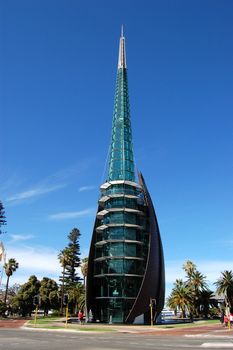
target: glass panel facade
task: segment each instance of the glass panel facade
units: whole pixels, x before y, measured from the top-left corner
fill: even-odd
[[[122,323],[124,320],[124,314],[128,314],[130,309],[132,308],[134,301],[134,300],[118,298],[111,298],[107,299],[100,299],[99,302],[99,307],[100,321],[103,322],[109,322],[110,318],[111,317],[114,322],[117,322]]]
[[[121,258],[123,259],[115,259],[100,261],[96,262],[95,267],[95,275],[118,274],[130,274],[139,275],[139,276],[143,275],[143,268],[144,270],[143,262],[142,260],[126,259]]]
[[[96,282],[96,298],[113,298],[111,297],[120,298],[118,297],[125,298],[136,298],[139,289],[141,284],[142,277],[128,276],[104,276],[102,277],[97,277],[95,278]]]
[[[116,226],[118,227],[114,227],[108,228],[102,231],[97,233],[96,238],[96,242],[102,241],[105,240],[130,240],[143,241],[144,243],[145,236],[144,238],[145,234],[140,230],[136,230],[138,229],[122,226]]]
[[[107,202],[105,206],[106,210],[108,208],[120,208],[125,207],[133,209],[136,209],[138,207],[137,200],[138,199],[134,199],[123,197],[120,197],[116,198],[112,198],[109,200]]]
[[[101,246],[97,246],[96,248],[96,252],[95,256],[96,258],[105,257],[136,257],[141,258],[143,255],[143,245],[136,243],[115,242],[111,242]]]
[[[141,279],[137,278],[125,277],[104,277],[103,279],[99,278],[96,278],[96,285],[97,295],[96,299],[97,303],[97,312],[101,322],[109,322],[111,316],[113,322],[124,322],[126,316],[129,312],[133,304],[136,297],[141,284]]]
[[[103,220],[102,219],[102,224],[106,225],[109,224],[123,224],[121,223],[128,224],[135,224],[133,225],[140,224],[140,217],[138,221],[137,219],[137,215],[135,214],[122,211],[123,212],[117,211],[119,212],[109,212],[109,214],[105,216]]]
[[[124,184],[112,184],[109,188],[102,192],[102,196],[109,194],[122,194],[122,196],[116,197],[110,197],[110,199],[102,203],[102,210],[108,211],[103,217],[98,219],[96,227],[104,225],[107,227],[100,231],[96,231],[95,259],[94,266],[94,273],[96,293],[96,302],[98,309],[98,314],[102,321],[111,316],[113,322],[123,322],[129,311],[129,307],[136,297],[141,285],[142,279],[145,269],[147,258],[148,242],[147,223],[144,213],[143,196],[141,196],[140,191],[133,186]],[[129,198],[125,197],[126,193],[138,196],[135,198]],[[131,212],[126,209],[135,209],[135,212]],[[141,197],[141,202],[137,199]],[[103,297],[106,302],[103,303]],[[132,226],[126,226],[127,224]]]
[[[135,180],[133,155],[132,136],[130,117],[128,90],[127,70],[124,68],[118,68],[114,105],[112,132],[111,146],[109,159],[108,176],[108,181],[117,180],[126,180],[133,181]]]
[[[135,195],[135,196],[139,195],[139,192],[137,188],[124,184],[117,184],[115,185],[110,187],[104,191],[103,190],[103,195],[111,195],[118,194]]]

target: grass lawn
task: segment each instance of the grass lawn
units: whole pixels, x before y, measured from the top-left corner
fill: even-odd
[[[90,324],[86,324],[82,325],[78,324],[72,324],[68,323],[66,327],[65,318],[55,317],[39,317],[37,320],[36,325],[34,325],[34,320],[28,321],[27,326],[31,328],[59,329],[64,329],[80,331],[108,332],[117,332],[117,326],[121,327],[121,331],[124,325],[116,325],[118,324],[112,325]],[[216,324],[219,324],[219,320],[199,320],[201,321],[196,321],[192,323],[167,324],[159,325],[154,325],[153,328],[165,329],[182,328],[189,328],[205,326]],[[148,329],[149,325],[137,325],[141,328],[144,327]],[[125,325],[126,329],[129,330],[131,326],[129,325]],[[136,327],[133,324],[132,327]]]
[[[96,326],[90,325],[84,325],[76,324],[78,325],[72,324],[67,323],[67,328],[66,326],[64,318],[52,317],[45,317],[41,318],[41,317],[37,319],[36,324],[35,326],[34,324],[34,320],[32,320],[28,321],[27,326],[31,328],[36,328],[57,329],[66,329],[80,331],[85,331],[108,332],[112,332],[117,331],[114,329],[109,327],[103,326],[103,327],[99,325],[95,327]]]
[[[41,325],[48,324],[54,322],[61,322],[62,320],[61,318],[55,317],[38,317],[36,321],[36,324]],[[33,319],[29,321],[28,320],[28,324],[33,324],[34,326],[34,319]]]

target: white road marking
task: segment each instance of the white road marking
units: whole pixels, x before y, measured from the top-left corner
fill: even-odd
[[[191,338],[213,338],[211,339],[215,338],[218,339],[216,338],[229,339],[233,339],[233,336],[229,335],[225,335],[215,334],[216,335],[210,334],[187,334],[185,335],[184,336],[184,337]]]
[[[232,348],[233,350],[233,343],[222,342],[220,344],[220,342],[218,343],[204,343],[200,346],[203,348],[221,348],[219,349],[228,348]]]

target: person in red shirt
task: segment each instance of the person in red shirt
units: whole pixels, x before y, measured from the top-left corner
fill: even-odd
[[[224,315],[224,323],[227,328],[228,325],[228,316],[226,315]]]
[[[78,313],[78,318],[80,322],[80,324],[83,324],[84,322],[84,314],[80,309]]]

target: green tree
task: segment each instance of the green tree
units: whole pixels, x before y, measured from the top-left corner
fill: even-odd
[[[175,283],[170,296],[168,297],[167,302],[167,306],[174,310],[176,314],[179,309],[182,313],[182,317],[185,318],[186,316],[186,311],[190,311],[190,305],[191,301],[190,296],[190,291],[186,283],[182,281],[184,280],[178,279],[177,279]]]
[[[54,280],[47,277],[44,277],[41,281],[41,283],[39,291],[40,300],[40,304],[44,311],[44,315],[48,315],[48,311],[53,308],[57,309],[59,304],[58,293],[58,286],[56,282]]]
[[[35,275],[31,275],[26,283],[21,286],[16,296],[13,300],[13,307],[18,310],[18,312],[22,314],[22,316],[26,316],[27,315],[31,316],[31,312],[34,310],[35,306],[33,303],[33,299],[35,296],[39,294],[39,292],[41,284],[40,282]]]
[[[226,306],[228,303],[230,307],[233,308],[233,274],[232,270],[226,270],[223,272],[221,272],[221,276],[220,277],[215,283],[216,287],[217,285],[217,290],[216,290],[218,294],[222,294],[225,296]]]
[[[190,292],[190,308],[191,318],[194,314],[195,317],[199,317],[201,315],[200,302],[201,293],[205,291],[209,291],[206,281],[206,276],[205,276],[198,271],[196,265],[191,261],[189,260],[184,263],[183,268],[186,273],[186,275],[187,279],[186,284]]]
[[[69,298],[70,312],[73,313],[77,314],[78,310],[80,309],[84,310],[85,306],[85,294],[84,285],[80,282],[76,284],[76,286],[70,288],[69,291]]]
[[[202,293],[206,292],[209,292],[207,284],[205,280],[206,280],[206,276],[205,276],[198,271],[197,270],[193,272],[191,279],[188,283],[191,291],[192,299],[192,305],[194,306],[193,310],[194,316],[199,317],[201,314],[201,298],[204,294]]]
[[[80,231],[76,228],[75,228],[69,233],[68,238],[69,242],[67,247],[65,248],[67,255],[67,263],[65,269],[64,275],[64,279],[66,287],[72,287],[76,286],[77,283],[81,281],[81,279],[78,274],[77,272],[77,268],[80,267],[81,262],[80,259],[80,243],[79,245]]]
[[[186,272],[186,276],[189,282],[192,278],[192,274],[193,276],[194,271],[196,271],[196,266],[192,261],[188,260],[183,264],[183,266],[182,267],[185,272]]]
[[[68,248],[67,247],[60,251],[60,252],[58,256],[59,261],[62,267],[62,276],[59,277],[59,281],[61,281],[61,295],[60,312],[62,316],[63,314],[63,303],[65,284],[65,273],[66,269],[69,265],[69,259],[70,253]]]
[[[88,270],[88,257],[86,257],[82,259],[81,270],[84,280],[84,290],[85,296],[84,300],[85,304],[84,307],[84,312],[86,317],[86,321],[88,316],[87,313],[87,297],[86,292],[87,294],[86,282]]]
[[[7,307],[5,303],[1,300],[0,301],[0,315],[4,315],[6,310],[7,310]]]
[[[203,317],[208,318],[208,317],[210,313],[210,306],[212,309],[217,307],[217,303],[214,299],[213,296],[214,298],[213,292],[209,290],[202,290],[200,293],[199,297],[200,313]]]
[[[6,305],[8,290],[9,284],[9,280],[10,278],[17,269],[19,265],[15,258],[10,258],[7,263],[4,264],[4,268],[7,278],[6,288],[4,302]]]
[[[13,285],[8,287],[7,298],[7,309],[10,311],[8,312],[17,313],[17,310],[14,309],[13,304],[14,297],[16,296],[20,287],[20,285],[18,284],[13,284]],[[0,295],[0,299],[5,306],[4,302],[5,296],[5,292]],[[1,315],[1,311],[0,313]]]
[[[0,234],[1,234],[3,233],[1,229],[1,226],[6,225],[6,220],[4,207],[1,201],[0,202]]]
[[[81,271],[84,278],[84,282],[86,277],[87,277],[88,269],[88,257],[86,257],[82,259],[81,267]]]
[[[69,294],[69,305],[70,311],[73,315],[76,305],[77,305],[76,298],[74,298],[74,291],[82,280],[80,276],[78,275],[77,268],[80,267],[81,262],[80,259],[80,243],[79,245],[80,231],[75,227],[68,236],[69,241],[68,246],[63,249],[58,256],[60,262],[63,269],[61,278],[59,279],[62,283],[61,288],[62,299],[61,300],[61,311],[63,308],[63,296],[65,292]]]
[[[213,303],[211,299],[212,293],[208,288],[206,281],[206,277],[201,272],[197,270],[197,266],[190,260],[187,260],[183,265],[183,269],[186,273],[186,281],[176,280],[176,282],[170,296],[169,296],[167,301],[167,305],[174,310],[181,309],[183,316],[188,309],[190,318],[202,316],[208,314],[209,308]]]

